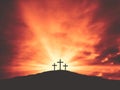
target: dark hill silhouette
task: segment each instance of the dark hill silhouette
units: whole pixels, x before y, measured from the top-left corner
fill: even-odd
[[[18,77],[11,79],[1,80],[0,83],[0,90],[120,90],[120,81],[111,80],[103,79],[102,78],[89,76],[81,75],[71,72],[67,71],[48,71],[50,72],[45,72],[40,74],[32,75],[22,77]]]

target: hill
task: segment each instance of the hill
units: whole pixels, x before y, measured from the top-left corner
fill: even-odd
[[[51,71],[42,73],[39,74],[26,76],[22,77],[18,77],[11,79],[1,80],[0,83],[0,90],[117,90],[115,89],[120,90],[120,81],[110,80],[104,79],[97,77],[88,76],[82,75],[67,71]]]

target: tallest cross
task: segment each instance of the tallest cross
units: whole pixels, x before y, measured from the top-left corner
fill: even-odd
[[[59,63],[59,70],[61,70],[61,65],[63,62],[62,63],[61,59],[56,63]]]

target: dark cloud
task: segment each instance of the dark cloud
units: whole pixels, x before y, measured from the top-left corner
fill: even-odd
[[[96,46],[96,50],[100,55],[101,56],[97,57],[98,60],[102,60],[107,57],[110,58],[108,57],[110,54],[114,55],[112,54],[117,54],[119,51],[119,46],[120,48],[119,44],[120,45],[118,41],[120,38],[120,8],[119,4],[120,6],[120,1],[118,0],[100,0],[100,6],[99,10],[98,10],[94,20],[99,19],[105,19],[107,21],[108,25],[107,31],[106,29],[101,36],[101,40],[100,41]],[[115,60],[111,60],[114,62],[116,62],[116,59],[113,59]]]
[[[119,8],[120,1],[118,0],[98,0],[99,2],[99,6],[98,10],[97,10],[95,15],[94,18],[95,22],[97,20],[104,19],[112,21],[110,20],[117,20],[115,19],[119,20],[116,18],[119,18],[120,10],[120,6]]]
[[[23,36],[23,35],[25,31],[21,30],[21,28],[25,27],[25,26],[21,20],[19,14],[20,13],[17,13],[16,5],[17,5],[14,0],[0,0],[0,69],[1,67],[0,73],[0,77],[5,71],[4,69],[7,65],[7,67],[10,66],[11,63],[13,59],[16,55],[18,52],[18,46],[20,43],[19,39],[24,37]]]
[[[9,22],[13,20],[11,19],[10,21],[10,16],[12,16],[12,14],[10,14],[14,11],[11,9],[13,5],[12,4],[11,2],[6,2],[1,0],[0,3],[0,65],[2,65],[6,64],[6,61],[9,62],[8,59],[9,61],[12,51],[12,47],[9,42],[8,39],[10,38],[6,38],[8,37],[4,34],[8,31]]]
[[[113,62],[115,63],[113,64],[120,64],[120,54],[118,55],[116,55],[109,58],[110,61]]]
[[[104,50],[99,54],[101,55],[97,57],[98,60],[102,60],[110,55],[116,55],[119,51],[120,50],[116,47],[110,47]],[[101,47],[100,46],[100,48],[101,48]]]

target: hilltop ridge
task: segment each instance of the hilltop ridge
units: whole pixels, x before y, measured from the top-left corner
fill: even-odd
[[[51,71],[37,74],[33,75],[26,76],[22,77],[18,77],[11,79],[4,80],[0,81],[0,90],[75,90],[73,89],[80,90],[109,90],[113,89],[112,90],[116,88],[118,89],[119,88],[120,90],[120,85],[119,87],[120,81],[115,81],[111,80],[103,79],[99,77],[95,77],[91,76],[81,75],[68,71],[64,71],[60,70],[62,71]]]

